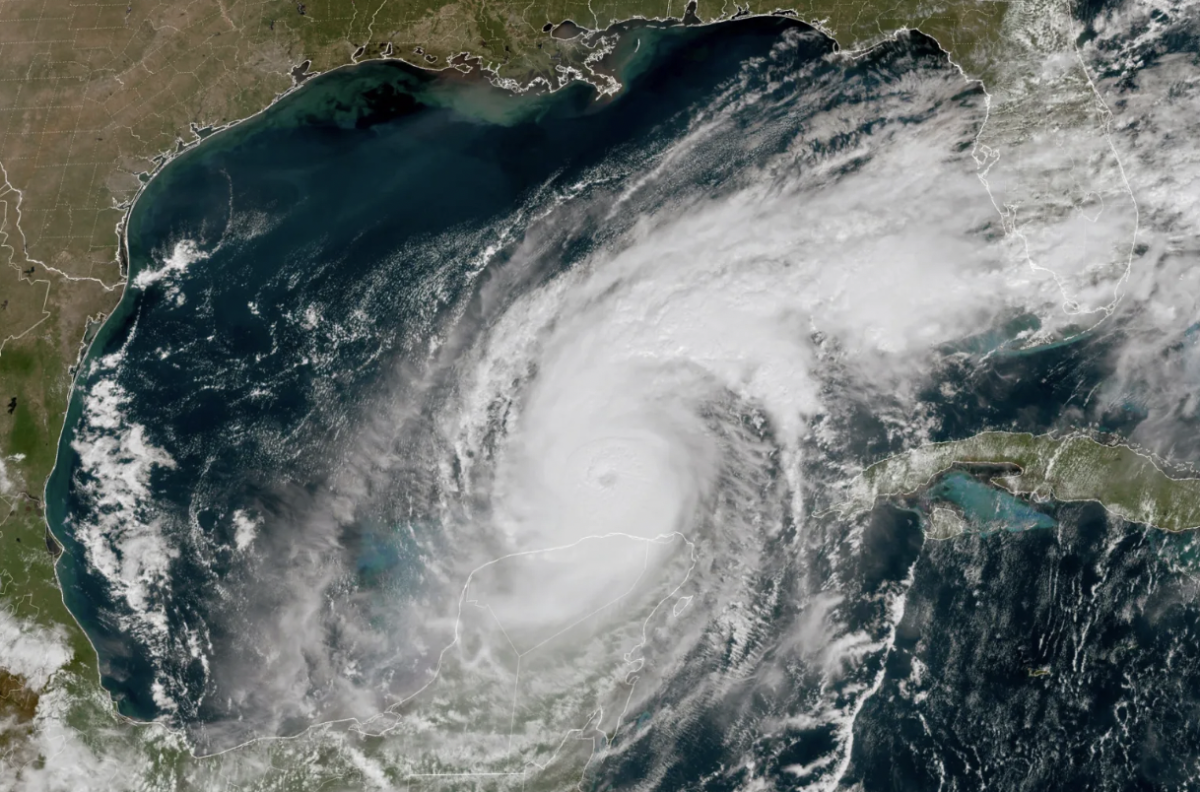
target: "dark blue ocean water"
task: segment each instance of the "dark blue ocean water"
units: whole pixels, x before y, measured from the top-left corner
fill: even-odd
[[[227,640],[230,623],[212,618],[213,587],[232,569],[235,512],[295,509],[296,496],[325,487],[332,456],[321,453],[372,410],[368,397],[405,357],[421,358],[435,330],[457,311],[477,312],[468,289],[480,267],[498,268],[513,252],[493,230],[511,224],[518,239],[526,211],[555,185],[571,184],[599,165],[679,135],[689,121],[684,111],[800,25],[782,17],[709,28],[646,26],[626,34],[609,61],[628,86],[618,97],[598,101],[591,87],[578,83],[547,96],[513,96],[457,74],[427,74],[396,63],[372,63],[318,77],[265,113],[215,136],[168,164],[139,197],[129,224],[130,288],[89,352],[71,408],[58,466],[49,487],[51,522],[68,549],[60,568],[68,604],[99,648],[104,681],[124,714],[143,719],[166,714],[151,692],[156,667],[173,664],[182,720],[212,718],[223,705],[201,693],[209,683],[203,665],[187,646]],[[151,586],[170,626],[170,657],[159,656],[121,620],[128,608],[88,563],[77,526],[113,510],[88,496],[76,448],[82,397],[112,379],[132,396],[119,405],[126,423],[145,427],[147,442],[168,452],[171,464],[154,465],[148,479],[159,527],[179,554],[170,561],[169,593]],[[419,575],[418,547],[386,519],[362,515],[333,552],[354,553],[363,579],[402,593]],[[551,270],[524,275],[533,283],[576,261],[596,242],[587,234],[567,235]],[[790,58],[813,63],[834,50],[833,42],[812,36],[795,47]],[[197,261],[175,272],[167,264],[183,242]],[[266,536],[286,554],[290,537]],[[100,362],[120,354],[115,370]]]
[[[395,631],[394,603],[420,603],[431,561],[449,552],[429,505],[437,497],[418,436],[386,439],[402,487],[378,490],[372,471],[338,469],[345,439],[382,414],[381,399],[405,402],[425,360],[455,355],[452,326],[480,332],[499,313],[489,300],[508,299],[574,267],[619,230],[584,214],[556,228],[537,261],[522,261],[519,247],[533,217],[567,185],[614,190],[638,176],[647,156],[683,134],[695,109],[736,74],[772,57],[775,70],[804,67],[814,79],[886,88],[922,72],[957,75],[933,42],[913,35],[852,62],[830,58],[835,45],[815,34],[798,37],[780,55],[779,40],[805,28],[781,17],[699,28],[645,25],[627,30],[609,64],[627,88],[602,101],[580,84],[547,96],[511,96],[475,81],[376,62],[319,77],[260,116],[219,134],[173,161],[146,187],[131,216],[128,241],[131,287],[90,350],[79,377],[46,502],[51,527],[67,549],[58,565],[66,602],[99,650],[103,683],[124,715],[182,724],[201,743],[207,723],[246,723],[235,739],[256,736],[267,693],[237,687],[243,669],[268,662],[254,629],[284,610],[292,584],[328,589],[325,611],[354,610],[358,623]],[[765,624],[742,646],[696,651],[616,740],[632,747],[598,771],[597,787],[625,788],[653,775],[662,789],[738,789],[752,765],[778,789],[798,788],[835,768],[843,740],[835,710],[877,682],[879,691],[858,714],[845,782],[873,789],[1017,787],[1029,779],[1063,789],[1076,777],[1115,788],[1158,788],[1184,777],[1193,750],[1170,756],[1173,736],[1196,746],[1197,608],[1179,594],[1196,559],[1188,539],[1155,535],[1109,520],[1094,506],[1031,505],[964,474],[945,478],[921,496],[951,502],[978,522],[979,531],[951,542],[925,542],[915,513],[883,503],[863,520],[860,543],[845,542],[852,526],[812,524],[794,544],[795,524],[763,552],[762,598],[742,605]],[[1005,343],[1035,321],[1023,315],[950,348],[920,397],[936,440],[965,437],[987,428],[1040,432],[1068,427],[1084,396],[1111,374],[1109,331],[1032,353],[1007,353]],[[810,478],[900,450],[897,436],[853,385],[832,381],[840,411],[819,418],[841,444],[809,449]],[[827,605],[867,659],[852,671],[823,671],[818,660],[787,655],[813,620],[779,590],[800,591]],[[717,194],[761,151],[728,147],[687,173],[697,193]],[[657,713],[681,713],[737,650],[758,664],[711,693],[706,709],[659,722]],[[316,612],[329,651],[371,652]],[[870,102],[871,92],[807,94],[791,89],[835,116],[840,102]],[[106,529],[115,533],[108,574],[92,560]],[[312,721],[301,711],[270,725],[276,733],[297,733]],[[331,516],[329,503],[357,481],[355,507]],[[341,578],[304,577],[328,557],[340,559]],[[746,137],[782,120],[747,114]],[[304,672],[318,683],[328,671],[314,658]],[[958,104],[980,103],[979,89],[964,86]],[[827,145],[852,149],[862,142],[850,133]],[[415,423],[433,413],[413,395]],[[305,527],[317,520],[337,528],[319,536]],[[1138,417],[1110,415],[1115,430]],[[903,614],[888,609],[906,591]]]

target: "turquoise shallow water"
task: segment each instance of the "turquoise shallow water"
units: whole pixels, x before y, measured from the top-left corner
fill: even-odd
[[[1053,528],[1057,524],[1053,518],[1011,494],[982,482],[962,471],[954,471],[941,478],[928,492],[928,497],[945,500],[960,508],[973,529],[985,533],[1003,530],[1017,532],[1042,528]]]
[[[906,36],[871,53],[839,58],[831,42],[786,19],[762,19],[700,29],[632,27],[613,60],[627,90],[604,102],[580,85],[549,96],[514,97],[475,82],[374,63],[320,77],[256,119],[214,136],[173,162],[147,186],[130,219],[132,286],[88,353],[46,500],[53,529],[67,549],[58,566],[68,604],[98,647],[104,684],[125,715],[180,725],[203,753],[264,735],[294,735],[315,721],[371,715],[421,686],[453,632],[443,591],[461,596],[465,568],[504,543],[465,516],[488,515],[490,490],[460,472],[468,458],[487,472],[521,435],[522,401],[555,362],[539,344],[563,340],[550,329],[513,354],[471,358],[485,343],[514,341],[496,329],[526,298],[585,274],[594,252],[638,244],[652,219],[685,220],[705,201],[720,209],[749,184],[773,222],[734,212],[759,236],[728,234],[761,257],[728,251],[731,273],[757,267],[779,281],[815,260],[836,270],[840,245],[802,250],[796,228],[840,219],[804,211],[828,193],[887,214],[853,179],[917,139],[944,140],[926,175],[940,194],[944,168],[964,165],[984,99],[927,39]],[[681,401],[665,386],[645,414],[670,419],[653,440],[671,439],[676,418],[714,442],[671,446],[673,469],[705,473],[712,492],[689,525],[700,547],[683,600],[662,607],[636,662],[646,677],[605,755],[597,754],[584,788],[730,791],[750,788],[981,789],[1154,788],[1145,767],[1187,770],[1200,740],[1187,691],[1200,685],[1190,548],[1114,522],[1092,504],[1029,504],[962,474],[945,477],[930,494],[960,508],[976,529],[951,542],[926,542],[915,515],[885,506],[853,522],[793,511],[826,503],[864,463],[901,450],[912,419],[921,438],[956,439],[987,429],[1053,431],[1112,375],[1112,339],[1101,333],[1046,348],[1009,353],[1013,337],[1037,324],[1022,312],[940,349],[911,411],[846,367],[837,338],[814,332],[805,314],[783,310],[777,333],[749,351],[809,351],[825,409],[797,430],[803,493],[790,489],[783,431],[740,391],[695,375],[742,325],[727,320],[679,365],[651,368],[649,376],[693,387]],[[492,767],[512,768],[523,725],[562,715],[552,741],[590,724],[595,708],[576,691],[609,683],[619,710],[629,645],[611,644],[612,666],[592,665],[592,645],[572,634],[554,657],[517,680],[546,681],[546,712],[519,711],[499,672],[399,711],[403,725],[432,723],[426,747],[465,768],[478,744],[498,746]],[[495,377],[505,398],[487,401],[471,444],[447,449],[437,423],[461,398],[479,360],[521,363]],[[668,234],[656,252],[676,262],[676,293],[690,296],[708,252]],[[631,276],[570,305],[610,318],[641,281]],[[774,279],[750,291],[733,278],[704,294],[772,304]],[[548,565],[488,579],[490,593],[535,588]],[[688,557],[674,541],[649,568],[667,582]],[[363,739],[406,759],[408,735]],[[586,481],[604,488],[621,477],[613,465]],[[531,595],[529,611],[575,604]],[[612,323],[584,338],[602,349]],[[587,376],[590,357],[580,351],[571,370]]]
[[[237,516],[271,514],[258,541],[290,553],[284,524],[299,518],[286,504],[320,490],[332,472],[322,450],[368,413],[372,394],[443,325],[471,308],[473,278],[486,258],[494,269],[514,255],[504,239],[517,239],[540,197],[616,157],[625,173],[636,173],[637,151],[678,135],[688,122],[685,111],[799,24],[784,18],[699,29],[651,25],[629,29],[609,61],[628,86],[617,98],[599,101],[591,87],[578,83],[550,95],[515,96],[456,74],[431,75],[394,63],[372,63],[319,76],[266,112],[187,151],[154,177],[136,203],[129,225],[130,288],[91,348],[72,401],[58,466],[47,488],[49,521],[68,551],[59,565],[68,604],[99,649],[104,681],[124,714],[139,718],[169,716],[186,722],[227,716],[224,703],[202,692],[213,684],[208,665],[243,627],[244,604],[225,602],[214,588],[246,574],[264,575],[260,606],[271,609],[271,573],[240,569]],[[419,593],[423,558],[438,551],[438,527],[420,515],[411,522],[386,509],[354,518],[338,539],[371,608]],[[594,230],[567,236],[562,254],[521,277],[535,283],[574,263],[596,244]],[[833,45],[814,36],[788,56],[798,61],[819,58]],[[88,550],[106,543],[114,546],[106,572],[88,561]],[[139,613],[168,626],[156,638]]]

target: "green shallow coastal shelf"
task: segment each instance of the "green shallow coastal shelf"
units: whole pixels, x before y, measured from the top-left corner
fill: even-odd
[[[852,486],[848,501],[839,511],[850,514],[871,508],[878,499],[913,493],[950,468],[963,465],[1014,466],[1019,472],[996,477],[995,481],[1013,493],[1060,501],[1097,501],[1111,513],[1129,521],[1169,531],[1181,531],[1200,527],[1200,478],[1172,478],[1147,455],[1125,445],[1107,445],[1083,435],[1064,437],[987,431],[964,440],[933,444],[882,460],[866,468]]]

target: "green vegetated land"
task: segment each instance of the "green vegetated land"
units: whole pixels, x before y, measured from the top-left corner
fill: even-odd
[[[52,346],[40,338],[33,343],[18,345],[0,355],[0,383],[6,388],[0,412],[7,419],[2,442],[7,468],[18,468],[19,472],[7,472],[9,491],[0,493],[0,601],[17,617],[49,626],[68,624],[76,657],[87,664],[95,661],[91,646],[65,609],[52,566],[61,550],[50,534],[45,521],[41,487],[53,468],[62,415],[66,409],[70,383],[68,373]],[[0,673],[3,669],[3,659],[0,655]]]
[[[558,85],[576,78],[594,78],[592,58],[605,50],[598,36],[565,37],[555,28],[568,20],[583,28],[599,31],[632,19],[683,19],[706,22],[784,10],[832,35],[846,49],[866,48],[908,28],[934,36],[971,76],[986,78],[1000,39],[1008,2],[909,0],[885,4],[867,0],[703,2],[689,10],[681,0],[543,0],[515,3],[426,0],[220,0],[199,5],[181,0],[80,3],[69,0],[7,0],[0,4],[0,466],[0,542],[13,547],[0,555],[0,577],[8,581],[0,602],[33,599],[39,621],[73,627],[58,602],[47,549],[35,559],[28,547],[44,545],[41,494],[50,471],[70,388],[70,368],[79,358],[85,333],[117,306],[126,278],[119,251],[120,234],[131,205],[146,182],[184,145],[196,142],[203,129],[231,124],[262,109],[295,85],[294,70],[304,62],[309,73],[370,59],[394,58],[429,68],[483,69],[509,87]]]
[[[202,129],[231,124],[264,108],[295,85],[293,70],[306,61],[310,73],[375,58],[395,58],[429,68],[485,69],[510,88],[588,78],[603,47],[600,35],[566,39],[554,30],[566,20],[593,31],[634,19],[681,19],[689,11],[682,0],[538,0],[518,3],[427,0],[220,0],[199,4],[177,0],[83,3],[72,0],[6,0],[0,4],[0,464],[0,607],[20,621],[64,635],[74,659],[46,690],[34,691],[0,664],[0,765],[16,756],[35,768],[48,761],[33,744],[24,755],[11,744],[32,729],[35,715],[52,720],[38,700],[56,697],[76,729],[91,733],[114,726],[97,683],[94,652],[62,603],[52,569],[58,548],[48,537],[41,498],[62,426],[75,362],[88,329],[114,309],[126,277],[118,250],[123,223],[143,184]],[[867,508],[878,498],[919,488],[939,471],[962,462],[1009,463],[1022,469],[1005,486],[1065,500],[1095,499],[1122,516],[1175,531],[1200,524],[1200,487],[1196,481],[1171,479],[1146,458],[1127,448],[1105,446],[1087,439],[989,433],[972,439],[915,450],[869,467],[856,486],[853,505]],[[704,22],[785,11],[831,35],[846,51],[870,47],[907,28],[933,36],[965,73],[993,88],[1015,40],[1040,65],[1039,37],[1007,30],[1015,9],[1042,18],[1037,2],[958,0],[819,0],[700,1],[689,17]],[[165,788],[180,788],[190,764],[185,747],[168,734],[112,729],[112,745],[142,746]],[[315,788],[307,771],[323,748],[295,742],[269,748],[280,786]],[[353,770],[322,754],[331,771],[353,777]]]
[[[481,0],[220,0],[199,4],[181,0],[93,3],[74,0],[6,0],[0,4],[0,609],[17,623],[64,639],[73,658],[47,688],[38,690],[0,664],[0,766],[44,764],[35,740],[17,749],[39,718],[61,717],[44,711],[46,700],[57,700],[85,732],[108,727],[93,719],[106,698],[96,682],[95,653],[63,604],[53,569],[60,549],[47,533],[42,496],[62,428],[71,386],[71,368],[79,359],[85,337],[118,304],[127,274],[119,251],[123,227],[139,191],[182,147],[195,143],[206,128],[220,128],[256,113],[296,86],[299,76],[366,60],[390,57],[432,69],[484,70],[507,88],[554,87],[579,78],[612,87],[592,71],[606,47],[602,35],[565,36],[564,21],[592,31],[635,19],[682,19],[689,10],[680,0],[485,2]],[[861,49],[887,39],[900,29],[917,29],[937,39],[970,76],[987,78],[1008,2],[913,0],[882,4],[872,0],[720,3],[702,1],[688,14],[691,21],[709,22],[785,10],[834,37],[844,49]],[[122,731],[121,743],[140,739]]]
[[[879,499],[914,493],[951,468],[966,465],[1012,466],[1016,472],[992,479],[1015,494],[1056,501],[1095,501],[1125,520],[1169,531],[1180,531],[1200,527],[1200,478],[1172,478],[1149,457],[1127,446],[1104,444],[1084,435],[1061,438],[1002,432],[986,432],[964,440],[928,445],[881,461],[867,468],[852,486],[850,498],[841,510],[847,513],[871,508]]]
[[[632,19],[682,19],[688,11],[685,0],[618,0],[583,2],[564,0],[531,3],[385,2],[362,0],[310,0],[299,14],[291,3],[273,7],[281,12],[275,22],[297,32],[316,69],[335,67],[349,56],[372,57],[389,50],[395,55],[418,63],[437,64],[466,51],[502,76],[524,82],[536,75],[554,76],[573,52],[562,50],[547,29],[569,20],[589,30],[602,30]],[[830,34],[849,50],[868,47],[903,29],[918,29],[935,38],[971,73],[982,78],[999,38],[1007,2],[978,2],[974,0],[901,0],[895,3],[847,0],[745,0],[696,3],[691,17],[704,23],[743,15],[786,11]]]

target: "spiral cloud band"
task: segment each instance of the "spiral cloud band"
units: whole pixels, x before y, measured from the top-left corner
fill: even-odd
[[[75,449],[80,456],[69,526],[111,602],[111,624],[144,655],[158,717],[185,727],[204,753],[335,723],[366,735],[400,738],[417,774],[467,767],[480,774],[576,773],[569,756],[629,756],[647,742],[663,749],[710,721],[746,745],[786,731],[820,735],[812,755],[773,760],[797,779],[836,779],[849,762],[854,718],[877,689],[913,577],[910,567],[859,574],[869,526],[829,516],[852,473],[885,453],[929,439],[936,422],[928,395],[955,396],[945,363],[1079,336],[1107,320],[1133,273],[1137,213],[1106,115],[1082,127],[1088,162],[1040,161],[1039,130],[1017,129],[933,46],[905,37],[870,54],[840,55],[815,33],[792,29],[731,67],[715,88],[630,133],[624,141],[546,172],[503,211],[427,233],[407,233],[345,280],[332,275],[353,255],[339,248],[294,249],[259,283],[237,269],[289,221],[239,212],[236,175],[229,218],[164,234],[153,249],[157,264],[134,281],[148,302],[119,349],[93,362]],[[228,415],[217,431],[152,431],[134,392],[159,376],[150,366],[181,359],[234,410],[302,402],[292,423]],[[197,339],[153,328],[205,321],[232,294],[265,339],[259,357],[197,353]],[[232,274],[228,282],[204,280],[203,267]],[[253,366],[283,360],[268,378]]]

